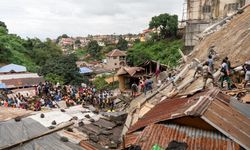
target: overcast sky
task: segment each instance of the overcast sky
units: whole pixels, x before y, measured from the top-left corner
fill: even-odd
[[[4,21],[8,27],[10,33],[14,33],[24,37],[36,37],[44,39],[47,37],[55,38],[64,33],[68,34],[70,36],[85,36],[89,34],[110,34],[139,33],[144,29],[148,28],[148,23],[153,16],[163,13],[177,14],[180,20],[182,16],[183,2],[185,0],[0,0],[0,21]]]

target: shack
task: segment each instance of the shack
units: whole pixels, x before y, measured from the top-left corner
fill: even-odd
[[[168,67],[167,65],[159,63],[159,62],[153,60],[149,60],[144,62],[141,64],[137,66],[140,67],[141,67],[145,69],[145,73],[146,75],[152,77],[158,70],[158,74],[160,72],[167,71]]]
[[[137,84],[139,84],[140,78],[144,76],[145,74],[145,69],[141,67],[123,67],[119,69],[116,75],[117,75],[119,83],[119,88],[121,92],[126,91],[124,90],[128,90],[130,89],[132,84],[135,82]]]

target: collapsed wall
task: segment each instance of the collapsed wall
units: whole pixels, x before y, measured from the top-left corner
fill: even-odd
[[[245,61],[250,60],[250,8],[249,6],[244,9],[242,13],[235,15],[232,20],[229,21],[221,27],[219,27],[218,31],[217,31],[213,33],[201,40],[199,44],[195,46],[194,50],[190,55],[190,62],[192,58],[197,58],[202,61],[206,60],[207,57],[210,49],[212,47],[219,56],[219,61],[216,62],[216,65],[219,65],[224,57],[228,56],[231,61],[233,67],[234,66],[238,66],[244,63]]]

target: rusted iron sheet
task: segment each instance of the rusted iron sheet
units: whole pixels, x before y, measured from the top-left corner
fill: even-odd
[[[147,126],[139,136],[135,142],[129,144],[134,145],[140,145],[142,150],[151,150],[154,145],[154,144],[158,144],[161,148],[165,149],[171,141],[175,140],[175,141],[188,143],[187,144],[188,146],[188,150],[200,149],[205,150],[216,150],[214,149],[222,150],[226,150],[230,149],[239,150],[240,148],[239,144],[226,137],[222,134],[218,132],[215,132],[198,129],[185,126],[181,126],[173,124],[166,125],[152,124],[154,125]],[[133,141],[129,140],[131,135],[126,136],[126,140],[131,142]]]
[[[132,126],[129,130],[129,132],[132,132],[137,130],[150,124],[168,120],[182,117],[190,115],[197,116],[201,115],[207,108],[210,104],[212,99],[218,94],[219,90],[215,88],[208,91],[206,91],[199,93],[187,98],[179,98],[167,99],[162,102],[158,104],[147,113]],[[189,112],[187,114],[186,110],[187,111]]]
[[[81,141],[79,144],[80,146],[87,150],[98,150],[98,149],[91,145],[89,142],[85,141]]]
[[[129,132],[132,132],[148,125],[152,123],[155,123],[166,120],[173,119],[185,116],[187,115],[184,112],[192,106],[199,100],[200,96],[208,94],[207,93],[207,91],[204,92],[202,92],[190,97],[186,98],[179,98],[167,99],[158,104],[154,107],[141,118],[139,119],[137,123],[135,123],[130,129],[129,127]]]

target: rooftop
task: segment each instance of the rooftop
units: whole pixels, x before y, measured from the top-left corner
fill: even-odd
[[[113,50],[107,54],[108,57],[112,57],[125,56],[127,55],[125,51],[122,51],[118,49],[115,49]]]
[[[186,98],[181,98],[167,99],[158,104],[154,107],[141,118],[129,129],[129,133],[134,132],[149,125],[154,123],[158,123],[164,121],[169,121],[174,119],[181,118],[188,116],[198,117],[214,128],[222,133],[226,136],[229,137],[235,142],[247,149],[250,149],[250,143],[247,141],[250,141],[250,121],[248,117],[241,113],[229,104],[230,100],[230,97],[219,92],[219,89],[214,88],[214,89],[196,94],[193,96]]]

